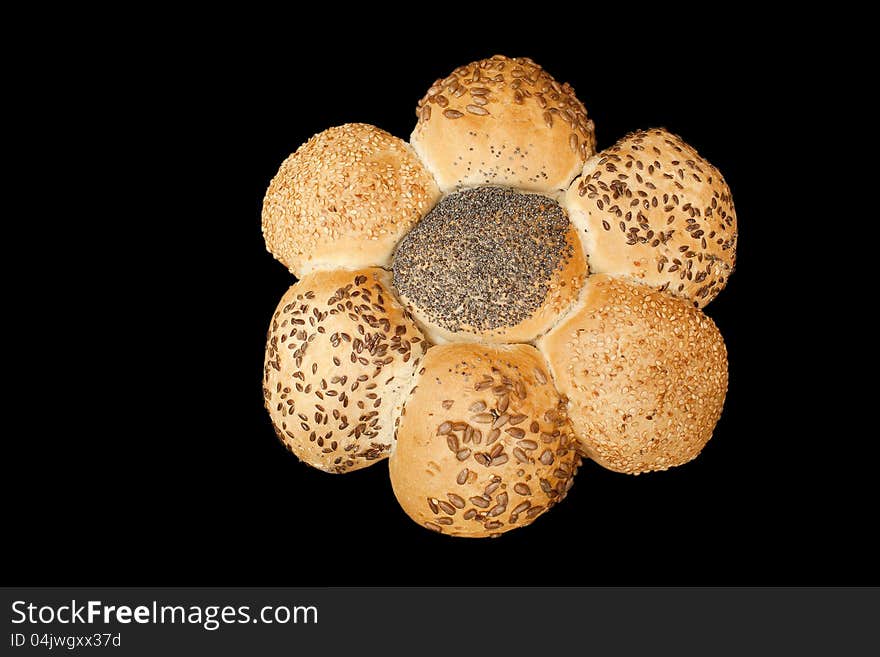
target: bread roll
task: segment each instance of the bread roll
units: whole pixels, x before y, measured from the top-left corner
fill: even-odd
[[[496,184],[543,192],[565,189],[595,149],[594,126],[569,84],[560,84],[530,59],[496,56],[457,68],[445,79],[436,81],[417,106],[418,121],[411,138],[411,143],[434,175],[443,192],[466,186]]]
[[[543,359],[534,347],[526,345],[453,344],[432,347],[425,356],[415,388],[407,400],[396,432],[397,443],[389,463],[393,491],[406,513],[418,523],[430,529],[455,536],[474,537],[494,536],[528,524],[566,496],[580,461],[562,403],[546,371]]]
[[[431,341],[436,343],[453,341],[522,342],[531,340],[548,329],[576,298],[586,273],[586,265],[576,232],[561,207],[549,197],[494,187],[482,187],[448,195],[402,240],[393,260],[394,283],[402,301]]]
[[[569,188],[564,201],[572,221],[578,228],[591,272],[619,275],[662,289],[691,301],[698,307],[706,306],[723,289],[735,265],[737,233],[736,216],[729,188],[720,172],[677,136],[662,129],[633,132],[585,163],[582,174]]]
[[[378,268],[353,271],[316,272],[303,278],[284,294],[272,319],[267,341],[263,382],[264,399],[278,437],[287,448],[307,464],[327,472],[342,473],[362,468],[388,456],[393,442],[393,426],[427,346],[415,324],[388,290],[390,274]]]
[[[559,391],[569,399],[568,412],[576,436],[586,454],[608,469],[631,474],[667,469],[687,462],[696,457],[710,438],[721,413],[727,389],[727,360],[724,342],[713,321],[687,302],[651,288],[605,275],[590,276],[577,307],[537,344],[547,359]]]
[[[268,250],[298,278],[320,269],[388,266],[396,242],[432,207],[440,195],[432,177],[406,143],[376,127],[364,124],[346,124],[323,131],[312,137],[284,162],[270,184],[263,203],[262,228]]]

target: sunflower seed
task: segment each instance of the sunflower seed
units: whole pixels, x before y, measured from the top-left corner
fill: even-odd
[[[467,111],[475,115],[489,115],[488,110],[478,105],[471,104],[466,106]]]
[[[484,508],[484,509],[489,507],[489,501],[479,496],[475,496],[470,498],[469,497],[469,501],[476,506],[480,508]]]
[[[461,509],[465,508],[465,500],[460,496],[454,493],[448,492],[447,496],[449,500],[456,508]]]
[[[441,500],[437,503],[441,510],[442,510],[449,515],[455,515],[455,508],[451,503]]]
[[[513,514],[518,514],[530,507],[531,503],[528,501],[524,501],[517,505],[513,510]]]

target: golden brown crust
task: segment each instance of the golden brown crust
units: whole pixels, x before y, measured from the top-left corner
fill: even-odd
[[[587,454],[603,466],[614,471],[636,474],[680,465],[696,457],[710,438],[721,413],[727,389],[727,360],[724,342],[713,322],[688,302],[644,286],[605,275],[590,276],[579,303],[572,313],[537,343],[552,369],[557,388],[569,399],[568,412],[575,434]]]
[[[314,270],[388,265],[397,242],[438,200],[439,192],[431,175],[405,142],[374,126],[355,123],[331,128],[312,137],[284,162],[270,184],[263,203],[262,228],[268,250],[296,276],[302,276]]]
[[[528,345],[453,344],[432,347],[425,356],[416,387],[407,400],[396,431],[397,442],[389,463],[391,481],[396,497],[407,514],[424,527],[454,536],[475,537],[493,536],[528,524],[566,496],[580,461],[561,400],[536,349]]]
[[[530,59],[496,56],[458,68],[445,78],[435,82],[417,108],[418,121],[410,141],[436,179],[442,191],[447,191],[464,186],[496,184],[528,190],[547,192],[566,188],[595,148],[594,125],[569,84],[560,84]]]
[[[587,162],[580,177],[569,188],[564,201],[572,222],[578,227],[591,272],[623,276],[662,289],[692,301],[698,307],[704,307],[723,289],[735,265],[737,230],[736,217],[729,188],[720,172],[677,136],[662,129],[633,132]]]
[[[379,268],[350,271],[315,272],[303,278],[286,292],[273,315],[267,339],[263,383],[264,400],[280,441],[306,464],[328,472],[341,473],[363,468],[389,455],[393,439],[393,426],[427,346],[416,326],[388,289],[390,274]]]

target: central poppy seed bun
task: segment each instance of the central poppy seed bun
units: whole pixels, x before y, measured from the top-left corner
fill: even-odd
[[[557,387],[569,400],[568,413],[576,436],[586,454],[608,469],[633,474],[666,469],[685,463],[696,457],[710,438],[722,411],[728,382],[726,349],[722,337],[712,321],[688,302],[651,288],[605,275],[595,275],[588,279],[578,305],[565,319],[537,343],[551,367]]]
[[[574,182],[566,194],[564,202],[572,221],[578,228],[591,271],[622,276],[661,289],[667,289],[673,294],[692,301],[698,307],[704,307],[724,288],[734,268],[736,255],[737,225],[730,190],[720,172],[680,138],[662,129],[633,132],[586,162],[581,177]]]
[[[393,442],[393,426],[427,346],[413,321],[388,290],[390,274],[378,268],[353,271],[314,272],[293,285],[283,296],[273,316],[267,339],[263,383],[264,399],[278,437],[286,447],[307,464],[327,472],[342,473],[362,468],[388,456]]]
[[[568,84],[560,84],[529,58],[511,58],[498,55],[457,68],[446,78],[436,81],[417,106],[418,121],[410,140],[444,192],[467,186],[495,184],[542,192],[566,189],[595,148],[594,127],[583,105]]]
[[[448,195],[401,241],[393,261],[394,283],[402,301],[433,343],[477,340],[502,343],[527,342],[549,329],[576,299],[587,273],[585,261],[576,231],[559,205],[548,197],[494,187],[480,187]]]
[[[388,265],[397,242],[438,200],[439,192],[431,175],[405,142],[374,126],[356,123],[331,128],[312,137],[284,162],[268,187],[262,209],[262,230],[268,250],[296,276],[300,277],[314,270]]]
[[[488,345],[475,343],[434,346],[426,353],[415,388],[407,400],[396,432],[397,444],[389,462],[392,489],[405,512],[420,525],[441,533],[466,537],[494,536],[528,524],[565,497],[580,463],[562,402],[547,373],[543,359],[534,347],[527,345]]]

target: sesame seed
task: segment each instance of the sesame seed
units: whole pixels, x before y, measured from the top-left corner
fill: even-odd
[[[262,229],[268,250],[298,277],[312,270],[314,259],[331,257],[334,252],[344,251],[347,266],[370,266],[377,262],[353,261],[351,249],[340,249],[340,244],[368,240],[387,250],[389,256],[397,242],[435,202],[440,194],[432,176],[405,142],[374,126],[356,123],[331,128],[315,135],[284,161],[269,186],[263,203]]]

